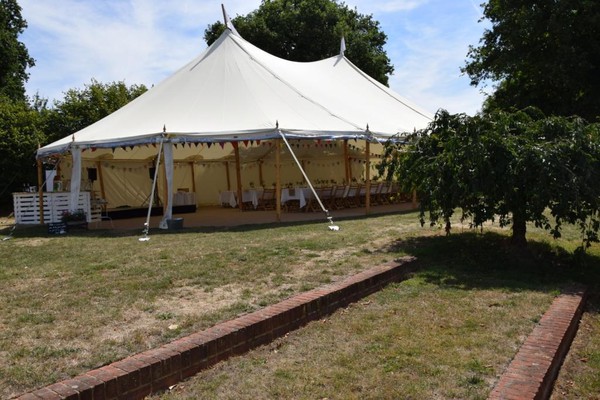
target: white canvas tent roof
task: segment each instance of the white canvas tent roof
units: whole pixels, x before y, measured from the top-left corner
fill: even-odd
[[[343,54],[315,62],[302,63],[285,60],[269,54],[252,45],[230,29],[226,29],[219,39],[200,55],[168,78],[125,106],[101,120],[77,132],[38,150],[38,158],[66,152],[72,145],[81,148],[111,148],[156,143],[164,139],[163,126],[169,142],[174,143],[240,141],[279,138],[280,132],[291,138],[350,139],[373,137],[382,140],[396,134],[424,127],[431,121],[432,115],[418,107],[368,76],[351,63]],[[139,158],[149,156],[142,151]]]

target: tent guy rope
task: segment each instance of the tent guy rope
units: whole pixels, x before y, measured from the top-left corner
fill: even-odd
[[[310,180],[301,165],[285,136],[281,130],[279,130],[279,126],[278,121],[276,124],[278,132],[281,137],[286,145],[303,176],[312,192],[326,216],[329,223],[329,229],[332,231],[339,231],[340,227],[333,223],[333,217],[329,215],[329,211],[325,208],[322,202],[314,188]]]
[[[144,225],[143,236],[138,239],[141,242],[149,241],[150,237],[148,236],[149,230],[149,226],[152,209],[155,193],[157,182],[158,174],[159,172],[160,160],[162,153],[164,138],[161,138],[154,174],[152,187],[151,192],[149,199],[149,203],[146,221],[145,221]]]

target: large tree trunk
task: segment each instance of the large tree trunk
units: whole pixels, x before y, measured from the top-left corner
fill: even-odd
[[[512,234],[511,243],[516,246],[520,247],[524,247],[527,245],[526,236],[526,218],[514,212],[513,217]]]

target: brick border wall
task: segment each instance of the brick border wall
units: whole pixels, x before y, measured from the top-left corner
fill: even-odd
[[[563,361],[577,332],[579,322],[584,308],[587,289],[582,287],[573,287],[557,297],[532,332],[525,341],[489,396],[489,400],[502,400],[548,399],[552,393],[553,387]]]
[[[251,349],[267,343],[291,331],[375,292],[387,284],[404,279],[411,270],[406,264],[415,259],[409,257],[373,268],[338,282],[300,294],[255,312],[219,324],[207,329],[176,340],[158,348],[146,351],[80,375],[22,395],[17,400],[56,400],[60,399],[84,400],[141,399],[148,395],[165,389],[231,356],[241,354]]]

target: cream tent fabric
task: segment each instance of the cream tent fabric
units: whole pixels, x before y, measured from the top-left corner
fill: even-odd
[[[366,75],[353,65],[343,54],[316,62],[300,63],[280,59],[259,49],[228,29],[207,50],[164,81],[116,112],[74,134],[41,148],[38,152],[38,157],[66,152],[71,145],[83,148],[107,148],[159,142],[165,128],[171,143],[228,141],[279,138],[279,130],[290,138],[366,138],[367,128],[374,137],[384,139],[398,133],[424,127],[431,119],[431,115]],[[140,158],[148,157],[147,152],[141,152]]]
[[[77,172],[82,168],[99,168],[103,173],[103,191],[110,207],[139,206],[147,203],[151,182],[147,173],[156,160],[158,143],[164,143],[172,154],[165,158],[168,173],[159,184],[168,197],[179,187],[200,187],[197,204],[215,204],[219,191],[231,189],[231,176],[235,171],[232,143],[238,142],[241,155],[242,185],[269,185],[273,179],[273,140],[285,135],[294,145],[310,176],[330,182],[343,175],[344,161],[339,162],[343,148],[336,143],[337,139],[360,139],[381,142],[397,134],[424,127],[431,121],[432,115],[408,101],[363,73],[344,56],[343,48],[339,55],[321,61],[302,63],[285,60],[266,53],[243,39],[230,27],[204,52],[168,78],[114,113],[83,129],[38,150],[38,158],[71,153],[71,160],[62,171],[66,174],[74,167],[70,187],[74,195],[79,191]],[[303,180],[289,158],[282,165],[283,183],[292,184]],[[352,174],[356,177],[365,166],[354,156]],[[162,202],[167,204],[166,216],[171,216],[171,201]]]

